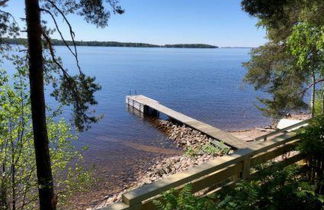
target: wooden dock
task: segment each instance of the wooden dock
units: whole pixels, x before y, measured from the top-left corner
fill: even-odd
[[[161,104],[157,101],[142,95],[133,95],[131,96],[126,96],[126,103],[130,106],[136,109],[145,114],[158,116],[159,113],[162,113],[166,115],[170,118],[201,132],[208,136],[209,136],[223,142],[225,144],[238,149],[251,148],[253,147],[253,143],[246,142],[234,136],[229,133],[217,128],[205,123],[192,118],[188,116],[171,109]]]

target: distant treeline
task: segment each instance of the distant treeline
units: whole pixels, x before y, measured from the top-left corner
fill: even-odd
[[[218,46],[211,45],[205,44],[168,44],[164,45],[158,47],[173,48],[218,48]]]
[[[219,48],[216,46],[205,44],[174,44],[158,45],[143,43],[122,42],[110,41],[75,41],[76,46],[94,46],[115,47],[145,47],[166,48]],[[27,43],[27,39],[21,38],[11,39],[5,38],[0,41],[10,44],[15,44],[22,45]],[[54,45],[60,46],[65,45],[63,41],[62,40],[52,39],[53,46]],[[69,45],[73,45],[73,41],[67,41],[65,42]]]

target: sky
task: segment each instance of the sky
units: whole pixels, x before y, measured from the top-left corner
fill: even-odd
[[[125,11],[123,15],[112,15],[109,21],[109,26],[103,29],[87,23],[80,16],[72,15],[68,17],[72,25],[76,35],[76,40],[89,41],[87,40],[108,41],[133,42],[141,42],[155,44],[197,43],[211,44],[223,47],[258,47],[266,42],[266,34],[264,29],[256,27],[257,19],[248,15],[248,14],[241,10],[240,0],[137,0],[120,0],[120,4]],[[24,17],[24,1],[20,0],[10,0],[6,9],[17,17]],[[67,30],[63,20],[57,20],[63,29],[63,33],[67,35]],[[51,24],[49,18],[43,17]],[[58,38],[57,34],[52,38]],[[26,37],[23,33],[22,37]]]

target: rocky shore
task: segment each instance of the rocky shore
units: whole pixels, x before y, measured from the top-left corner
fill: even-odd
[[[199,165],[207,161],[232,151],[223,144],[218,142],[218,144],[214,146],[215,140],[197,131],[182,125],[175,124],[169,121],[154,119],[151,123],[159,130],[167,135],[168,139],[174,143],[179,149],[179,154],[169,154],[166,158],[165,154],[145,161],[145,165],[148,167],[141,167],[141,164],[135,165],[140,169],[131,174],[116,178],[114,182],[115,190],[110,190],[106,193],[102,193],[101,196],[96,196],[98,200],[91,199],[92,202],[89,206],[89,202],[84,202],[91,209],[94,209],[110,205],[121,200],[121,195],[126,192],[138,187],[145,185],[166,177],[172,174],[183,171],[193,166]],[[249,141],[257,137],[271,132],[276,129],[276,123],[274,123],[265,127],[260,127],[243,130],[228,131],[233,135],[245,141]],[[294,119],[303,120],[307,119],[311,116],[306,113],[299,113],[286,116],[287,119]],[[118,181],[122,182],[120,185]]]
[[[178,155],[158,160],[144,173],[138,174],[136,180],[127,186],[120,192],[106,196],[104,201],[94,208],[98,208],[106,206],[121,200],[121,195],[127,191],[148,184],[176,173],[181,172],[191,167],[195,166],[222,155],[232,152],[230,148],[220,142],[218,142],[214,139],[207,136],[198,131],[182,125],[182,126],[174,124],[169,121],[161,120],[157,120],[155,124],[157,128],[164,132],[168,137],[172,141],[183,151],[183,155]]]

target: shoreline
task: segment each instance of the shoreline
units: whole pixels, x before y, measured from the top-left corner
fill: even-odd
[[[248,129],[241,130],[227,131],[228,132],[241,139],[245,141],[250,141],[260,136],[265,135],[276,130],[277,129],[276,127],[278,122],[274,122],[270,124],[271,125],[260,127],[256,127]],[[299,113],[293,114],[289,114],[285,117],[281,119],[298,120],[305,120],[311,118],[311,115],[307,113],[301,112]]]
[[[154,44],[139,42],[132,42],[110,41],[93,41],[77,40],[71,41],[73,40],[66,40],[64,43],[62,40],[56,39],[52,39],[52,42],[54,46],[66,46],[66,44],[70,46],[74,46],[74,44],[78,47],[82,46],[91,47],[127,47],[154,48],[167,48],[200,49],[216,49],[220,47],[218,46],[209,44],[199,43],[188,43],[166,44]],[[17,45],[24,45],[28,42],[26,38],[15,38],[11,39],[9,38],[4,38],[4,42],[8,44]]]
[[[156,127],[167,135],[168,138],[182,151],[182,155],[176,155],[159,159],[149,167],[145,172],[136,174],[137,180],[129,184],[127,188],[119,192],[111,194],[106,196],[104,201],[97,205],[88,209],[95,209],[104,207],[120,201],[123,193],[132,189],[157,181],[170,175],[184,171],[191,167],[199,165],[207,161],[229,153],[234,152],[227,146],[222,144],[206,147],[206,149],[217,148],[214,152],[207,153],[201,151],[205,149],[203,146],[209,144],[215,140],[198,131],[183,125],[176,125],[169,121],[161,120],[155,120],[154,122]],[[187,152],[192,150],[192,152]]]
[[[121,200],[121,194],[132,189],[151,183],[172,174],[180,172],[194,166],[199,165],[207,161],[218,157],[224,154],[208,154],[202,153],[192,157],[188,156],[187,152],[190,147],[194,148],[204,144],[209,143],[213,140],[200,132],[184,126],[174,124],[168,121],[162,120],[153,120],[154,127],[166,134],[167,138],[179,148],[180,154],[171,154],[167,155],[163,154],[157,157],[151,159],[146,162],[141,161],[140,163],[133,172],[121,177],[112,176],[109,178],[105,176],[104,180],[99,180],[109,185],[109,189],[93,189],[83,195],[76,196],[71,202],[77,204],[79,209],[94,209],[107,206]],[[273,124],[267,126],[241,130],[227,131],[228,132],[244,141],[249,141],[259,136],[262,136],[275,130],[275,125]],[[302,114],[290,115],[288,119],[301,119],[301,120],[309,118],[309,114]],[[102,185],[99,182],[98,185]]]

